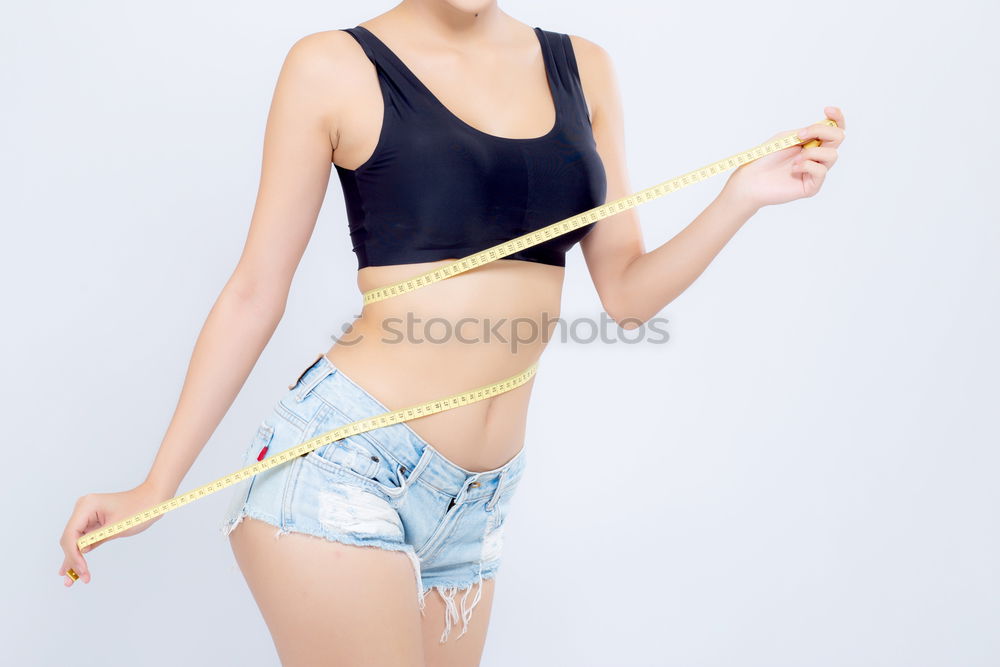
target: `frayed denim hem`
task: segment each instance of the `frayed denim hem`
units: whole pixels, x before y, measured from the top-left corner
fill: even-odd
[[[479,572],[471,582],[443,582],[427,586],[423,593],[436,589],[445,603],[445,627],[438,643],[445,643],[453,625],[461,619],[463,627],[456,639],[464,635],[467,631],[473,610],[481,598],[483,580],[496,578],[498,568],[494,567],[484,572],[482,560],[479,566]],[[460,610],[454,596],[461,590],[465,590],[460,602]],[[477,590],[471,602],[467,604],[467,599],[472,590],[478,584]]]

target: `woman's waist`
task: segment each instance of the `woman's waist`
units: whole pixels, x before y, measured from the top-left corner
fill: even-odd
[[[540,353],[551,338],[559,323],[559,310],[556,304],[547,308],[493,308],[486,310],[439,308],[414,309],[410,308],[395,308],[367,309],[353,321],[341,327],[342,333],[334,335],[338,345],[358,348],[363,345],[382,354],[426,355],[440,358],[444,357],[467,358],[480,353],[492,357],[503,355],[505,350],[510,354]]]
[[[477,292],[494,287],[501,289],[532,290],[540,287],[560,291],[565,275],[565,267],[530,261],[500,258],[454,276],[436,281],[432,289],[441,295],[449,292],[453,295],[466,291]],[[417,277],[452,264],[456,259],[448,259],[439,261],[381,266],[370,266],[360,269],[357,276],[358,286],[363,292]],[[421,293],[426,288],[420,288]]]
[[[509,459],[523,444],[527,410],[533,378],[523,379],[522,373],[538,360],[538,354],[512,353],[495,347],[475,346],[444,348],[416,344],[384,345],[365,340],[352,346],[335,344],[325,355],[348,382],[376,400],[388,410],[396,410],[493,385],[509,378],[522,378],[521,382],[511,388],[481,399],[405,422],[408,427],[458,464],[469,469],[489,469]],[[336,403],[337,396],[326,399]]]
[[[447,393],[453,393],[499,381],[523,371],[539,360],[546,344],[537,336],[508,337],[494,333],[453,332],[449,335],[443,330],[437,333],[367,334],[356,329],[338,339],[325,355],[335,364],[341,364],[373,382],[400,387],[405,385],[425,388],[416,392],[397,389],[394,393],[401,397],[405,395],[425,395],[429,386]]]
[[[380,317],[393,317],[409,312],[427,318],[438,316],[450,319],[458,319],[467,315],[483,317],[531,317],[545,312],[558,314],[565,272],[564,268],[541,264],[534,262],[502,259],[398,295],[365,304],[362,313]],[[425,268],[441,268],[437,263],[416,265],[402,265],[379,267],[367,267],[358,273],[358,286],[362,294],[422,275]]]

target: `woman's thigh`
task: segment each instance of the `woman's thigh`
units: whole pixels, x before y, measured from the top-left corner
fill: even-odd
[[[283,667],[353,666],[424,667],[422,618],[414,594],[414,571],[407,554],[374,547],[349,545],[301,533],[288,533],[275,540],[275,526],[247,517],[230,534],[230,542],[238,564],[259,607],[270,632]],[[472,627],[465,637],[474,639]]]
[[[490,614],[494,597],[495,578],[482,580],[481,597],[469,621],[466,632],[456,639],[441,643],[440,638],[445,627],[446,603],[440,595],[427,595],[422,628],[424,656],[426,667],[475,667],[480,664],[490,620]],[[456,601],[464,595],[466,591],[459,591],[455,597]],[[470,596],[476,593],[472,590]]]

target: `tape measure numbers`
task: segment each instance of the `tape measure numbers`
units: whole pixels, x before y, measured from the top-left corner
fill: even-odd
[[[386,286],[366,291],[363,296],[365,305],[400,295],[454,276],[569,232],[665,195],[783,149],[802,143],[795,133],[760,145],[626,196],[580,213],[505,242],[491,247],[414,277]],[[820,141],[815,139],[804,144],[803,148],[819,145]],[[837,122],[827,118],[823,123],[835,127]]]
[[[266,458],[223,477],[122,520],[87,534],[78,539],[77,544],[82,548],[138,525],[260,473],[304,455],[322,446],[352,435],[469,404],[495,396],[523,385],[533,377],[537,369],[537,362],[524,370],[499,382],[431,401],[355,421],[324,433]]]
[[[412,291],[454,276],[660,197],[783,149],[803,143],[795,133],[757,146],[632,194],[604,204],[419,275],[387,286],[366,291],[363,296],[366,305]],[[77,541],[78,548],[83,548],[153,519],[265,471],[304,455],[320,447],[348,436],[458,407],[498,395],[522,385],[533,377],[537,369],[537,361],[523,371],[498,382],[475,389],[356,421],[329,431],[134,515],[81,536]],[[803,144],[803,148],[820,145],[820,141],[815,139]],[[75,581],[80,576],[70,568],[66,573]],[[824,124],[836,127],[836,121],[825,119]]]

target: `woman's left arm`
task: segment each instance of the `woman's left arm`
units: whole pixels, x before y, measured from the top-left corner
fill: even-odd
[[[736,169],[715,199],[695,219],[669,241],[649,252],[645,250],[636,208],[632,208],[599,221],[580,244],[603,308],[624,329],[636,328],[656,314],[692,284],[739,229],[762,207],[812,196],[820,189],[827,172],[837,160],[837,149],[844,140],[845,117],[838,107],[825,107],[826,117],[838,123],[836,128],[819,122],[802,129],[781,131],[766,141],[796,133],[801,140],[820,139],[822,145],[808,148],[797,145],[770,154]],[[586,97],[591,108],[591,123],[598,151],[604,164],[607,180],[607,202],[631,194],[624,151],[624,120],[617,78],[608,52],[598,45],[578,36],[571,36]]]

